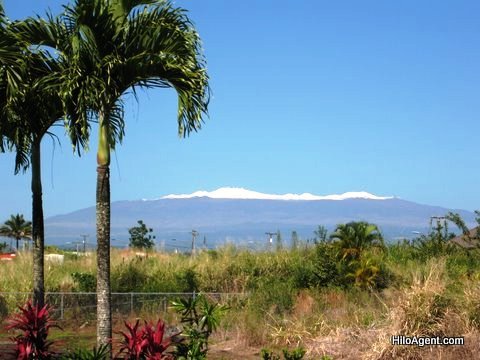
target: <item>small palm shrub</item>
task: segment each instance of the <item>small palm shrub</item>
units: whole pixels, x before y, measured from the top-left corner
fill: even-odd
[[[29,300],[24,307],[19,307],[21,312],[16,314],[8,321],[7,330],[12,330],[21,331],[22,333],[11,339],[15,342],[15,352],[18,359],[50,359],[53,354],[49,349],[53,342],[47,340],[50,328],[59,326],[51,319],[51,307],[47,304],[41,308],[37,305],[33,305]]]
[[[183,360],[200,360],[205,359],[208,351],[208,343],[210,335],[216,330],[222,317],[228,309],[226,306],[215,303],[209,302],[204,295],[200,294],[194,298],[179,299],[172,302],[172,307],[181,317],[181,321],[184,327],[183,334],[185,342],[179,342],[176,347],[175,358]]]
[[[331,234],[330,238],[337,249],[339,258],[349,261],[358,261],[365,250],[372,248],[385,249],[384,241],[379,229],[375,224],[372,224],[362,221],[357,222],[353,221],[346,224],[342,224],[338,225],[334,233]]]
[[[355,286],[365,290],[379,290],[387,288],[394,280],[392,272],[386,267],[384,263],[367,256],[362,256],[361,261],[351,261],[348,265],[349,270],[345,276],[346,280],[350,279],[354,284]]]

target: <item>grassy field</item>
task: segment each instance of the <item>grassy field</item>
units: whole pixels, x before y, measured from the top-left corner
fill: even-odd
[[[406,243],[389,246],[383,250],[373,248],[364,250],[358,260],[348,262],[338,257],[338,248],[333,244],[323,243],[294,250],[286,249],[269,252],[253,252],[231,246],[203,252],[194,257],[180,254],[151,253],[146,259],[138,259],[133,252],[112,250],[112,284],[114,292],[200,292],[245,293],[246,297],[233,302],[218,331],[214,334],[209,359],[240,359],[259,358],[260,349],[267,348],[279,351],[284,348],[304,347],[307,351],[307,358],[316,359],[411,359],[440,359],[474,358],[480,350],[480,250],[467,251],[442,244],[434,247],[413,245]],[[84,257],[66,255],[64,264],[46,264],[46,291],[74,292],[95,290],[95,255]],[[24,253],[14,261],[0,263],[0,292],[28,292],[31,288],[31,256]],[[85,346],[93,342],[94,320],[66,319],[62,323],[65,331],[53,333],[53,338],[74,339],[73,346]],[[464,346],[392,346],[389,339],[392,335],[439,337],[449,336],[464,337]],[[3,318],[15,308],[15,299],[4,295],[0,300],[0,314]],[[178,325],[178,319],[171,313],[162,315],[170,325]],[[159,313],[128,314],[130,320],[137,316],[155,318]],[[117,318],[116,328],[121,327],[121,318]],[[9,336],[3,332],[0,341]]]

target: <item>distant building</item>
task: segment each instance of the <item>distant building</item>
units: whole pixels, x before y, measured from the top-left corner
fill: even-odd
[[[449,240],[453,243],[463,248],[467,249],[471,249],[480,247],[480,238],[477,236],[480,235],[480,227],[476,227],[474,228],[469,230],[469,231],[468,235],[462,234],[451,239]]]

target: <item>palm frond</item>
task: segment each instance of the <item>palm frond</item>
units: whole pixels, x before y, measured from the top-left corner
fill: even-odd
[[[184,136],[199,129],[207,112],[210,94],[205,62],[202,52],[200,38],[183,9],[174,7],[169,1],[137,0],[114,0],[110,1],[88,0],[77,0],[71,5],[65,6],[65,12],[61,20],[70,37],[70,45],[62,50],[69,54],[62,55],[68,59],[65,69],[61,75],[63,107],[69,115],[66,119],[67,131],[75,148],[79,149],[88,139],[92,115],[107,114],[111,149],[121,140],[124,134],[124,127],[122,95],[131,89],[135,95],[135,87],[154,88],[174,87],[178,95],[178,123],[179,135]]]
[[[2,96],[0,133],[2,136],[0,150],[10,150],[16,152],[15,173],[28,168],[32,141],[41,139],[53,124],[62,120],[66,113],[61,93],[60,82],[66,72],[68,64],[65,52],[55,54],[44,46],[59,48],[65,47],[66,51],[70,51],[68,38],[65,37],[66,29],[57,18],[50,16],[48,21],[38,18],[31,18],[10,24],[2,29],[14,46],[10,47],[11,57],[16,59],[15,63],[10,62],[10,58],[0,55],[0,65],[9,65],[1,67],[0,78],[0,92]],[[73,132],[78,138],[79,148],[85,145],[88,132],[82,132],[77,129]]]
[[[126,79],[124,86],[132,86],[135,82],[138,86],[157,87],[173,87],[178,93],[178,122],[179,134],[184,136],[200,128],[204,114],[208,115],[208,106],[210,95],[205,60],[201,52],[201,41],[191,22],[186,15],[186,11],[180,8],[175,8],[168,2],[162,2],[153,7],[145,8],[137,10],[125,32],[125,51],[124,55],[126,59],[135,59],[137,66],[137,71],[132,71],[132,64],[126,61],[124,73],[132,75],[130,79]]]

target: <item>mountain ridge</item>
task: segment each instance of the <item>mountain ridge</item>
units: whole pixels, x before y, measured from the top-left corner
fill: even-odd
[[[118,246],[128,244],[128,228],[135,226],[140,219],[153,228],[158,241],[172,242],[174,238],[185,246],[191,242],[190,230],[195,229],[208,239],[210,247],[230,240],[240,244],[246,241],[264,242],[265,232],[280,230],[286,239],[294,229],[304,239],[313,237],[313,232],[318,225],[324,225],[331,231],[339,223],[362,220],[378,224],[388,241],[399,237],[412,238],[412,231],[426,233],[429,229],[430,216],[445,215],[449,211],[458,212],[469,225],[474,223],[474,213],[468,211],[421,204],[397,198],[378,200],[359,198],[314,201],[310,200],[282,201],[267,199],[222,199],[206,197],[191,197],[189,198],[167,198],[145,201],[140,200],[111,202],[112,214],[111,235],[118,241],[111,244]],[[80,234],[90,234],[90,241],[94,243],[95,225],[95,206],[47,218],[45,222],[47,243],[62,244],[78,240]]]

